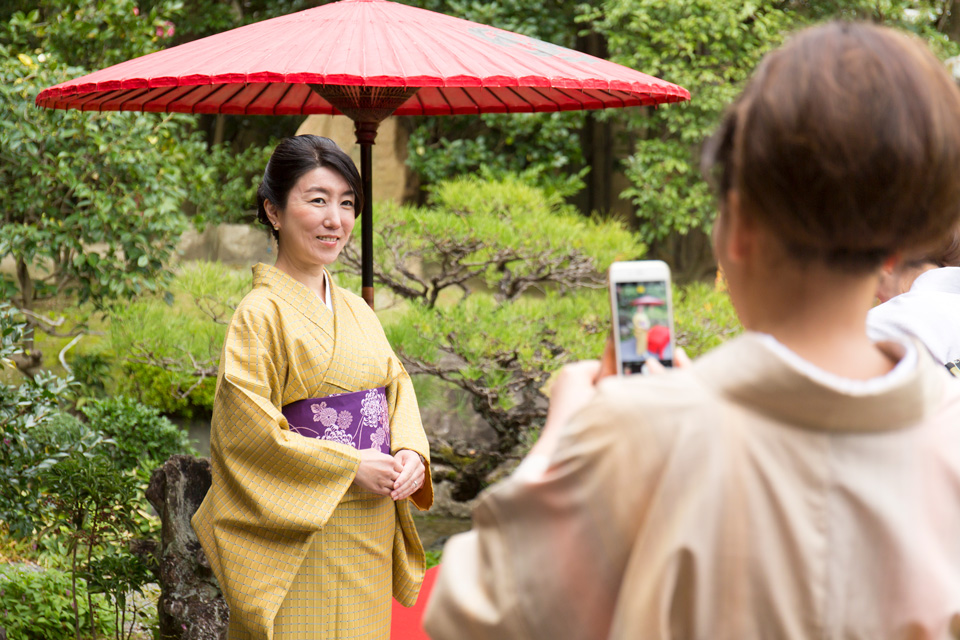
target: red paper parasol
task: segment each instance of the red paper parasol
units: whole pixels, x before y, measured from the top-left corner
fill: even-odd
[[[379,122],[390,115],[438,115],[567,111],[651,105],[689,100],[689,93],[681,87],[614,63],[518,34],[386,0],[345,0],[246,26],[134,59],[43,90],[35,100],[39,106],[58,109],[272,115],[311,114],[345,114],[356,122],[366,203],[362,214],[363,294],[372,307],[373,292],[372,263],[371,149]]]

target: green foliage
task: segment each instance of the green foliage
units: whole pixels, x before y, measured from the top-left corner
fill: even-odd
[[[73,637],[80,638],[81,625],[95,635],[111,629],[120,639],[129,605],[126,597],[154,579],[148,562],[128,551],[135,536],[156,533],[156,520],[136,506],[146,503],[143,494],[150,470],[172,454],[190,450],[185,435],[153,409],[141,406],[126,397],[92,400],[82,407],[87,424],[63,411],[76,383],[43,373],[18,386],[0,385],[0,429],[4,441],[0,451],[0,515],[6,532],[20,538],[39,530],[44,549],[53,549],[62,564],[69,565],[70,588],[54,588],[44,582],[38,587],[18,573],[8,585],[8,575],[0,575],[0,605],[7,607],[2,622],[9,637],[69,637],[72,624]],[[7,339],[0,346],[4,355],[22,351],[23,324],[8,309],[0,308],[0,335]],[[20,628],[24,613],[34,611],[31,630]],[[95,614],[105,601],[113,607],[108,613]],[[8,605],[4,599],[9,592],[21,599]],[[103,593],[107,598],[95,598],[94,593]]]
[[[86,583],[88,610],[94,611],[93,592],[103,592],[114,606],[113,619],[120,621],[122,611],[126,611],[126,594],[132,590],[138,591],[153,578],[141,559],[131,556],[125,549],[133,532],[139,530],[140,518],[138,512],[130,507],[138,499],[138,481],[106,458],[89,452],[75,452],[48,469],[42,474],[42,481],[49,496],[54,523],[50,528],[58,531],[68,542],[76,637],[80,635],[79,579]],[[96,615],[88,627],[95,633]]]
[[[160,414],[159,410],[124,396],[115,396],[108,398],[95,400],[84,405],[81,410],[88,422],[89,428],[113,440],[111,455],[113,466],[126,471],[142,468],[151,470],[161,465],[173,454],[194,453],[186,433]]]
[[[140,363],[125,363],[121,368],[121,372],[115,381],[120,392],[136,398],[138,402],[156,408],[165,414],[189,419],[208,414],[212,407],[215,385],[215,379],[205,378],[201,381],[196,380],[191,370],[170,370],[161,365]]]
[[[264,169],[274,148],[279,140],[271,139],[265,146],[253,145],[242,151],[238,152],[229,146],[222,144],[211,147],[202,162],[191,164],[187,169],[192,172],[187,176],[188,198],[194,208],[193,223],[200,228],[204,225],[238,221],[255,208],[257,188],[262,178]]]
[[[624,193],[636,206],[640,232],[646,243],[658,245],[673,233],[685,234],[696,228],[709,228],[714,212],[714,202],[699,172],[698,146],[713,131],[725,106],[739,93],[743,83],[764,54],[779,44],[794,21],[781,2],[769,0],[744,4],[738,0],[682,0],[666,3],[655,0],[607,0],[582,19],[592,22],[593,28],[605,34],[614,61],[684,86],[693,94],[691,102],[656,110],[632,110],[616,116],[625,120],[638,139],[633,155],[626,162],[626,173],[633,186]]]
[[[31,533],[42,516],[44,497],[37,476],[45,468],[51,466],[74,450],[92,448],[102,441],[96,434],[77,429],[77,439],[65,437],[59,429],[65,425],[73,429],[69,422],[58,417],[62,409],[60,403],[67,400],[74,383],[49,374],[40,374],[33,378],[26,379],[20,386],[0,385],[0,435],[2,442],[0,449],[0,517],[6,529],[16,536],[25,536]]]
[[[179,8],[179,3],[166,0],[154,3],[148,11],[136,0],[113,0],[94,2],[87,0],[35,0],[28,2],[13,0],[12,4],[20,4],[19,11],[24,13],[37,12],[37,27],[26,34],[30,46],[50,49],[64,55],[74,65],[91,70],[116,64],[163,47],[167,40],[171,14]]]
[[[558,194],[549,195],[511,175],[498,182],[466,177],[441,183],[431,190],[430,207],[381,206],[378,210],[378,224],[374,242],[379,280],[401,296],[434,307],[442,295],[459,290],[466,294],[476,290],[490,291],[500,302],[514,300],[526,292],[541,291],[550,286],[568,290],[582,286],[603,286],[602,274],[611,261],[638,257],[645,251],[632,234],[615,222],[585,219],[564,203]],[[348,246],[340,262],[359,273],[359,253],[356,246]]]
[[[1,302],[0,307],[0,366],[13,366],[10,357],[23,351],[22,344],[26,337],[27,326],[18,310],[7,302]]]
[[[478,116],[425,117],[416,119],[417,127],[411,132],[408,144],[408,166],[417,173],[425,184],[434,184],[456,176],[475,174],[490,180],[501,179],[510,174],[520,174],[529,183],[565,197],[577,194],[585,185],[583,180],[589,169],[584,167],[580,134],[585,118],[582,111],[544,114],[485,114]]]
[[[126,305],[112,307],[109,312],[110,324],[106,347],[118,357],[113,373],[117,390],[157,409],[168,415],[179,415],[187,418],[208,414],[212,407],[219,356],[233,309],[250,287],[251,277],[249,272],[242,273],[216,263],[195,262],[184,266],[171,284],[168,295],[144,296]]]
[[[410,119],[411,131],[408,147],[408,164],[428,186],[461,175],[476,174],[489,179],[498,180],[511,173],[520,174],[532,184],[563,196],[573,195],[585,186],[583,179],[589,169],[584,167],[580,133],[586,118],[582,111],[546,114],[487,114],[479,116],[427,117]],[[407,4],[516,32],[568,48],[576,47],[578,31],[575,24],[579,3],[574,0],[555,0],[536,4],[525,0],[500,0],[496,2],[476,2],[468,0],[406,0]]]
[[[497,442],[491,450],[478,452],[463,443],[433,443],[439,458],[458,469],[463,486],[455,491],[466,500],[480,490],[485,474],[527,442],[545,418],[546,399],[540,391],[549,374],[567,362],[600,354],[610,324],[604,272],[612,260],[641,258],[645,247],[617,222],[587,219],[576,214],[557,194],[550,195],[512,176],[500,181],[463,178],[438,184],[432,190],[429,207],[380,207],[375,243],[378,250],[377,280],[410,303],[403,311],[384,319],[388,337],[412,373],[432,375],[469,393],[473,407],[497,433]],[[350,247],[341,258],[344,267],[359,270],[357,251]]]
[[[0,566],[0,626],[10,640],[66,640],[74,638],[74,613],[72,609],[72,586],[69,574],[59,570],[20,565]],[[97,636],[114,635],[115,629],[108,605],[102,596],[94,596],[93,601],[97,623],[96,628]],[[81,604],[79,613],[82,627],[88,628],[91,622],[85,585],[78,585],[78,600]]]
[[[505,304],[486,294],[473,295],[458,304],[443,308],[413,307],[402,321],[388,327],[388,337],[405,359],[419,369],[426,370],[469,391],[474,396],[474,406],[500,435],[505,454],[522,440],[524,430],[539,427],[544,416],[540,389],[551,373],[567,362],[596,356],[601,353],[608,331],[609,313],[606,293],[602,290],[584,289],[576,292],[550,292],[542,296],[523,297]]]
[[[87,69],[70,65],[78,58],[93,66],[153,49],[153,16],[134,16],[132,0],[112,0],[95,5],[78,2],[76,10],[44,22],[37,11],[15,14],[8,24],[0,26],[0,181],[7,198],[0,228],[0,257],[10,256],[35,273],[20,275],[21,303],[30,309],[35,300],[58,293],[75,293],[80,301],[92,300],[97,305],[116,298],[154,290],[185,222],[179,210],[186,195],[184,168],[203,154],[202,143],[188,134],[191,117],[144,114],[91,113],[38,109],[32,103],[41,89],[83,74]],[[44,292],[42,282],[52,285]]]
[[[683,347],[691,358],[697,357],[718,346],[741,332],[741,325],[727,293],[711,284],[697,282],[681,287],[674,287],[674,319],[677,344]]]
[[[869,20],[908,30],[923,38],[941,58],[958,54],[960,47],[939,30],[949,3],[911,0],[829,0],[787,3],[771,0],[744,3],[737,0],[681,0],[665,3],[658,0],[606,0],[580,16],[580,21],[606,36],[612,60],[684,86],[692,93],[691,102],[656,110],[628,110],[612,114],[635,139],[634,153],[623,164],[632,185],[622,194],[635,205],[642,239],[669,258],[676,244],[666,242],[696,230],[709,231],[716,207],[698,168],[700,144],[713,132],[726,106],[736,97],[764,54],[780,45],[790,32],[818,21],[837,18]]]
[[[124,636],[122,630],[126,628],[128,619],[133,620],[139,612],[134,605],[134,594],[144,597],[143,587],[156,579],[151,570],[143,560],[129,551],[125,546],[109,548],[105,553],[92,560],[87,577],[88,588],[91,592],[104,594],[113,600],[114,627],[119,631],[115,634],[116,640],[124,640],[130,636]]]
[[[72,374],[82,390],[82,396],[91,398],[104,397],[107,393],[107,379],[110,373],[110,359],[100,353],[82,353],[74,356],[70,363]]]

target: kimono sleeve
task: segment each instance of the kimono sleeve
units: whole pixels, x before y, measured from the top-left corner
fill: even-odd
[[[286,420],[278,408],[284,375],[277,361],[283,358],[272,317],[257,317],[241,307],[231,323],[224,347],[212,421],[211,446],[213,485],[192,521],[231,609],[231,613],[244,628],[262,630],[267,638],[271,622],[299,568],[313,533],[323,527],[352,483],[359,465],[359,452],[347,445],[300,436],[288,430]]]
[[[633,496],[650,495],[642,488],[652,486],[653,448],[645,453],[624,445],[616,427],[624,419],[600,397],[568,423],[557,447],[543,475],[515,474],[482,494],[474,511],[472,531],[451,537],[444,550],[440,573],[426,611],[424,627],[433,639],[555,638],[590,639],[607,637],[625,564],[641,508]],[[633,495],[629,501],[619,497],[628,486]]]
[[[409,498],[420,511],[429,509],[433,502],[433,485],[430,470],[430,452],[429,445],[424,429],[412,381],[400,362],[394,355],[393,365],[398,373],[386,388],[391,431],[391,452],[394,454],[401,449],[407,449],[417,452],[424,458],[426,466],[423,486]]]

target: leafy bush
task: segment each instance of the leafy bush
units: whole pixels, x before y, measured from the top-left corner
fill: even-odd
[[[742,328],[729,297],[723,287],[699,282],[674,289],[674,302],[675,328],[678,345],[683,346],[692,359],[716,347],[740,333]]]
[[[42,473],[41,480],[48,495],[53,521],[48,528],[66,539],[70,568],[72,604],[78,631],[80,624],[80,578],[86,583],[88,611],[92,611],[90,626],[93,631],[102,615],[97,615],[93,602],[94,592],[104,593],[112,605],[110,615],[119,622],[126,617],[126,593],[140,590],[153,578],[143,558],[133,556],[127,549],[135,533],[140,531],[143,517],[141,512],[133,507],[142,497],[137,479],[105,457],[84,452],[75,452]]]
[[[165,462],[171,455],[183,453],[194,453],[187,434],[160,414],[159,410],[124,396],[115,396],[108,398],[95,400],[84,405],[81,410],[88,422],[89,428],[113,440],[112,455],[113,464],[120,470],[134,470],[144,466],[151,469]]]
[[[403,207],[385,204],[377,208],[378,223],[374,239],[376,279],[401,297],[432,308],[441,300],[449,302],[473,292],[489,292],[502,302],[514,300],[525,293],[541,292],[552,287],[564,290],[604,286],[603,272],[611,261],[639,258],[646,251],[633,234],[617,222],[585,219],[556,195],[549,195],[514,175],[495,182],[469,176],[442,183],[432,188],[429,207]],[[359,274],[360,266],[359,248],[354,244],[346,246],[338,266]]]
[[[34,567],[11,565],[0,567],[0,626],[10,640],[67,640],[75,638],[75,622],[72,608],[73,596],[70,576],[65,572],[54,569],[41,570]],[[104,597],[99,595],[92,598],[96,613],[97,635],[101,637],[114,634],[113,618]],[[81,583],[78,587],[78,601],[80,605],[80,624],[82,628],[89,628],[90,618],[86,588]]]
[[[37,284],[53,282],[48,292],[75,293],[81,301],[91,300],[98,304],[156,289],[186,221],[180,209],[188,190],[184,187],[186,169],[203,157],[204,143],[192,129],[193,117],[180,115],[98,113],[37,109],[33,103],[40,90],[87,72],[78,63],[98,66],[156,50],[160,45],[151,35],[160,15],[156,10],[136,15],[134,0],[115,0],[97,3],[77,2],[73,10],[63,7],[43,21],[38,10],[15,14],[0,30],[0,180],[7,197],[0,227],[0,257],[10,256],[17,262],[22,303],[27,309],[47,293]],[[29,269],[42,262],[47,273],[29,273]],[[44,1],[46,11],[55,3]]]
[[[167,414],[190,418],[211,412],[220,352],[233,309],[251,287],[251,273],[238,271],[217,263],[196,262],[184,265],[173,281],[167,295],[144,296],[126,305],[112,307],[109,313],[110,327],[105,346],[116,356],[117,363],[111,373],[117,392],[137,399]]]
[[[143,404],[157,408],[168,415],[191,419],[199,415],[209,414],[212,405],[216,381],[212,378],[197,380],[190,371],[170,370],[153,364],[139,363],[124,363],[116,380],[118,392],[131,395]]]
[[[408,165],[426,184],[433,185],[460,176],[478,174],[491,181],[522,174],[525,180],[549,193],[565,197],[574,195],[585,187],[584,179],[590,168],[583,168],[581,132],[585,119],[584,112],[523,114],[489,114],[464,116],[420,118],[408,141]]]
[[[102,353],[81,353],[74,356],[70,363],[71,371],[74,378],[80,386],[83,396],[90,397],[104,397],[108,392],[107,386],[111,370],[111,359]]]
[[[51,424],[61,413],[61,403],[70,395],[73,385],[70,381],[48,374],[38,374],[35,378],[27,379],[19,386],[0,385],[0,435],[2,439],[0,450],[0,519],[11,533],[18,536],[28,535],[34,528],[42,508],[43,496],[36,478],[41,465],[49,466],[76,447],[91,447],[97,444],[96,435],[84,433],[78,441],[59,444],[67,439],[57,435],[56,424]]]

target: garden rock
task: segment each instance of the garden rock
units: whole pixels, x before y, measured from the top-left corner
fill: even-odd
[[[273,263],[276,258],[273,248],[273,240],[262,225],[232,224],[210,225],[202,232],[191,229],[182,235],[178,247],[178,252],[182,260],[197,260],[218,261],[225,264],[240,266],[248,266],[261,262]]]
[[[209,460],[186,455],[174,455],[152,473],[146,496],[160,516],[162,523],[162,537],[160,549],[160,579],[161,593],[158,605],[160,637],[166,640],[225,640],[229,610],[190,521],[211,486],[211,468]]]

